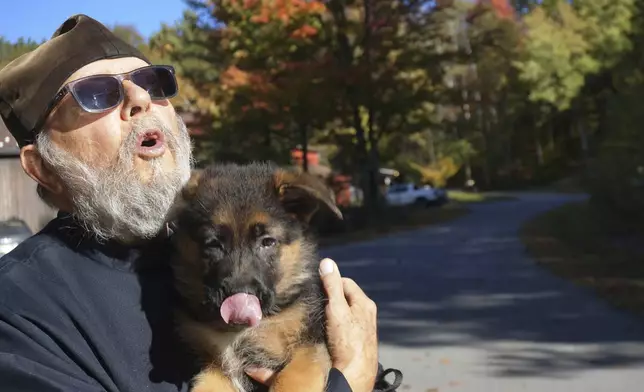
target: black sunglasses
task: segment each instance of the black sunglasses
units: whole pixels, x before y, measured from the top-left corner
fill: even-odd
[[[67,94],[71,93],[78,105],[85,111],[91,113],[99,113],[107,111],[120,105],[124,98],[124,93],[122,82],[127,79],[148,92],[152,100],[163,100],[172,98],[178,94],[178,87],[173,66],[152,65],[136,69],[128,73],[118,74],[94,75],[74,80],[63,87],[54,98],[41,121],[52,111]]]

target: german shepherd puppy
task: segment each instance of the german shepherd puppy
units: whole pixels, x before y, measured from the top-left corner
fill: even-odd
[[[173,237],[176,253],[173,259],[177,289],[184,304],[177,310],[179,334],[202,359],[203,368],[194,381],[193,392],[246,392],[264,389],[245,374],[246,368],[259,367],[280,371],[271,385],[270,392],[323,392],[331,363],[325,340],[325,294],[317,271],[319,262],[315,244],[307,229],[310,219],[323,206],[341,219],[342,215],[336,205],[331,191],[318,179],[305,173],[281,169],[267,164],[254,163],[247,165],[214,165],[194,174],[181,193],[173,213],[175,233]]]

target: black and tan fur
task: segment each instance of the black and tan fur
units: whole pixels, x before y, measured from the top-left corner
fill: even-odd
[[[317,270],[319,263],[315,245],[307,230],[310,219],[319,208],[326,208],[341,218],[342,214],[335,205],[331,191],[315,177],[294,171],[289,171],[265,164],[211,166],[194,174],[180,196],[173,214],[175,227],[174,239],[176,254],[173,258],[177,287],[184,304],[178,311],[179,330],[182,337],[201,358],[204,370],[195,378],[193,392],[247,392],[259,387],[243,371],[249,367],[264,367],[279,371],[269,391],[276,392],[323,392],[331,364],[325,340],[324,293]],[[254,293],[261,301],[263,318],[257,327],[236,327],[225,324],[218,311],[224,297],[242,291]]]

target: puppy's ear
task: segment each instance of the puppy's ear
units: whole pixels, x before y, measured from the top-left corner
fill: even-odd
[[[194,170],[191,175],[190,179],[188,181],[184,186],[181,193],[182,198],[186,200],[191,200],[197,193],[197,191],[202,174],[202,170]]]
[[[343,215],[336,205],[333,192],[318,178],[307,173],[303,173],[278,169],[274,175],[274,182],[278,197],[283,206],[288,212],[293,214],[302,222],[309,223],[313,216],[322,204],[329,208],[339,219],[343,219]]]
[[[194,170],[189,179],[180,191],[175,195],[174,202],[169,210],[166,218],[172,225],[176,224],[176,221],[181,212],[189,205],[196,195],[202,174],[202,170]]]

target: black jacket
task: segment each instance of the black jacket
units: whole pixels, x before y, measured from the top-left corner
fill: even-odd
[[[0,259],[0,389],[4,392],[72,392],[165,392],[188,391],[190,379],[197,371],[181,344],[175,340],[171,314],[174,298],[171,270],[165,261],[168,254],[168,241],[163,241],[143,249],[132,249],[112,244],[100,245],[82,236],[82,232],[68,216],[60,215],[40,232]],[[347,382],[339,371],[331,370],[328,392],[351,392]]]

